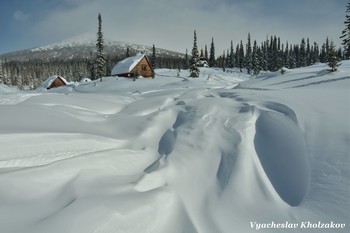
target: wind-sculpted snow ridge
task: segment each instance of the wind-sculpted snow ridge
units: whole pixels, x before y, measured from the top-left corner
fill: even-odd
[[[349,139],[349,109],[348,96],[349,78],[333,82],[326,81],[345,77],[350,70],[350,63],[344,62],[337,73],[325,73],[325,65],[287,71],[284,75],[274,74],[251,79],[239,72],[224,73],[216,69],[203,69],[198,79],[188,79],[188,71],[156,70],[156,79],[142,79],[104,78],[103,82],[92,82],[35,93],[17,92],[13,94],[0,94],[0,157],[0,232],[13,233],[103,233],[116,232],[139,233],[176,233],[287,232],[331,232],[344,233],[349,231]],[[346,225],[335,229],[323,229],[317,226],[332,223]],[[277,224],[284,229],[271,229]],[[324,81],[314,86],[314,81]]]
[[[265,171],[276,191],[284,201],[293,206],[299,205],[307,193],[309,184],[309,165],[308,156],[306,151],[306,147],[302,132],[297,124],[296,124],[287,117],[279,113],[267,111],[261,113],[256,122],[256,133],[254,141],[256,151],[259,157],[261,163]]]

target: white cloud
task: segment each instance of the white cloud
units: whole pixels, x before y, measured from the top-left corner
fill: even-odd
[[[30,14],[26,14],[19,10],[18,10],[14,12],[13,17],[15,21],[20,22],[25,22],[29,20],[30,16]]]
[[[127,1],[117,0],[91,0],[87,1],[77,0],[64,0],[70,8],[58,8],[46,13],[46,18],[38,23],[32,31],[34,36],[47,37],[52,42],[87,32],[97,32],[97,15],[99,11],[102,15],[104,35],[108,38],[128,42],[149,45],[154,44],[158,47],[184,52],[186,48],[191,51],[193,40],[193,29],[197,30],[198,46],[210,45],[211,38],[214,37],[217,55],[221,54],[223,50],[228,48],[232,39],[236,45],[241,39],[245,43],[249,31],[252,37],[259,42],[265,39],[267,35],[275,35],[280,36],[282,41],[287,40],[292,43],[299,43],[302,37],[310,37],[311,41],[324,41],[327,36],[337,35],[336,31],[341,31],[343,18],[338,15],[339,21],[339,28],[334,27],[334,14],[330,13],[326,9],[322,13],[322,7],[317,7],[318,14],[328,14],[328,22],[322,22],[322,18],[314,19],[308,19],[307,11],[313,17],[315,7],[311,7],[311,2],[317,3],[317,1],[308,0],[307,10],[303,8],[303,17],[294,15],[287,12],[302,12],[293,8],[293,4],[288,4],[288,11],[286,11],[282,3],[274,9],[269,8],[261,3],[255,3],[238,0],[221,0],[217,1],[201,0],[180,0],[174,1],[152,0],[131,0]],[[18,13],[18,18],[30,17],[22,13]]]

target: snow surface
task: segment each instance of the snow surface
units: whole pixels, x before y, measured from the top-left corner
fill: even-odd
[[[254,79],[233,69],[229,73],[202,67],[200,78],[190,79],[188,72],[164,69],[156,70],[156,79],[140,79],[135,82],[122,78],[105,78],[103,82],[89,82],[37,92],[23,92],[0,85],[0,233],[123,233],[165,233],[298,232],[349,232],[350,206],[350,123],[349,108],[350,62],[344,61],[338,72],[329,73],[325,64],[286,71],[284,75],[277,73],[265,73]],[[272,223],[291,223],[300,224],[305,221],[328,223],[332,222],[346,224],[344,229],[256,229],[256,223]]]

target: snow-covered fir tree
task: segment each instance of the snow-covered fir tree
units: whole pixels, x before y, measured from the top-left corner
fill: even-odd
[[[207,45],[205,45],[204,57],[207,61],[208,59],[208,54]]]
[[[344,47],[344,55],[345,59],[350,59],[350,14],[350,0],[346,8],[346,18],[344,22],[345,26],[345,28],[342,32],[342,34],[340,37],[342,40],[342,44]]]
[[[260,49],[258,48],[257,43],[258,42],[254,41],[252,53],[252,67],[253,73],[254,75],[258,75],[260,72],[262,68],[261,67]]]
[[[269,70],[271,71],[275,71],[279,70],[281,64],[279,64],[279,53],[280,55],[278,48],[278,40],[276,36],[272,37],[271,35],[270,46],[268,50],[269,56],[268,55],[269,59],[268,63],[269,65]]]
[[[153,43],[152,49],[151,64],[153,69],[156,69],[156,51],[155,46]]]
[[[230,53],[229,49],[227,49],[226,54],[227,54],[226,59],[226,67],[229,67],[230,61]]]
[[[277,54],[278,58],[277,61],[277,65],[278,69],[282,68],[284,65],[283,60],[284,48],[284,44],[281,44],[280,39],[278,36],[277,41]]]
[[[210,49],[209,60],[208,62],[210,67],[214,67],[216,65],[215,62],[215,50],[214,39],[212,38],[211,46]]]
[[[112,64],[111,60],[109,56],[107,56],[105,60],[105,65],[106,63],[105,68],[105,76],[110,76],[111,74],[112,68]],[[81,76],[80,73],[79,76]]]
[[[248,33],[248,37],[246,47],[245,64],[246,70],[247,68],[247,73],[250,74],[251,74],[252,66],[252,51],[251,42],[250,33]]]
[[[225,50],[224,50],[222,55],[220,57],[219,55],[218,62],[219,68],[220,66],[223,70],[224,73],[226,70],[226,59]]]
[[[338,53],[335,48],[333,41],[331,41],[329,47],[328,54],[327,52],[328,60],[328,65],[331,69],[330,71],[332,72],[337,71],[337,67],[340,66],[340,57],[338,57]]]
[[[128,46],[126,49],[125,58],[131,57],[130,56],[130,50]]]
[[[326,57],[327,61],[326,59],[327,62],[329,57],[328,55],[330,50],[330,44],[329,39],[327,36],[325,44],[326,53]]]
[[[235,52],[238,54],[237,59],[237,65],[240,69],[240,72],[244,71],[242,70],[244,66],[244,52],[243,43],[241,39],[240,43],[239,48],[240,49]]]
[[[327,56],[326,45],[327,44],[323,43],[321,49],[319,57],[319,59],[321,63],[325,63],[327,60]]]
[[[315,41],[314,44],[312,48],[313,48],[312,51],[312,60],[311,58],[312,62],[311,63],[313,64],[319,62],[319,47],[317,43]]]
[[[312,56],[310,44],[309,38],[307,38],[306,49],[306,54],[307,66],[311,66],[309,65],[313,64],[312,61]]]
[[[190,68],[190,77],[196,78],[194,77],[199,77],[200,70],[199,69],[197,66],[197,64],[199,60],[199,56],[197,44],[197,40],[196,31],[194,31],[194,39],[192,53]]]
[[[261,62],[262,70],[267,71],[268,69],[268,51],[267,44],[268,46],[268,41],[264,41],[266,42],[262,42],[261,49],[261,54],[262,52],[261,58]]]
[[[96,61],[96,78],[100,78],[100,81],[102,81],[102,77],[105,76],[106,72],[106,62],[105,57],[103,51],[104,47],[104,43],[102,29],[102,18],[100,12],[98,15],[98,26],[97,41],[96,46],[97,50]]]
[[[235,64],[235,58],[234,60],[235,55],[234,52],[233,41],[231,40],[230,50],[229,54],[229,58],[228,67],[230,68],[234,68]]]
[[[289,45],[287,41],[285,48],[283,49],[285,50],[281,52],[283,53],[282,56],[282,60],[283,66],[289,68],[288,58],[289,56]]]
[[[4,76],[2,66],[2,62],[0,59],[0,83],[3,83],[4,81]]]
[[[306,43],[304,38],[303,37],[300,45],[299,56],[299,63],[300,61],[299,66],[301,67],[305,67],[307,64],[307,58],[306,47]]]
[[[188,50],[186,49],[185,57],[184,58],[183,63],[183,67],[185,70],[189,68],[189,63],[188,54]]]

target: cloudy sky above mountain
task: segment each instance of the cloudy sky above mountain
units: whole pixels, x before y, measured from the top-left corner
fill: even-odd
[[[114,40],[149,45],[155,44],[156,47],[169,49],[185,53],[186,47],[190,52],[193,42],[193,30],[196,29],[199,47],[209,46],[213,36],[215,42],[217,54],[221,54],[223,50],[229,48],[231,39],[236,45],[241,40],[246,41],[247,35],[250,31],[252,38],[260,42],[268,36],[275,35],[281,37],[282,42],[297,43],[304,37],[321,44],[328,37],[340,46],[339,36],[344,28],[345,11],[348,0],[214,0],[127,0],[31,0],[27,1],[17,0],[9,0],[0,2],[0,26],[1,30],[0,45],[0,54],[12,51],[35,47],[48,44],[81,34],[97,32],[97,14],[101,13],[103,21],[103,32],[105,37]]]

